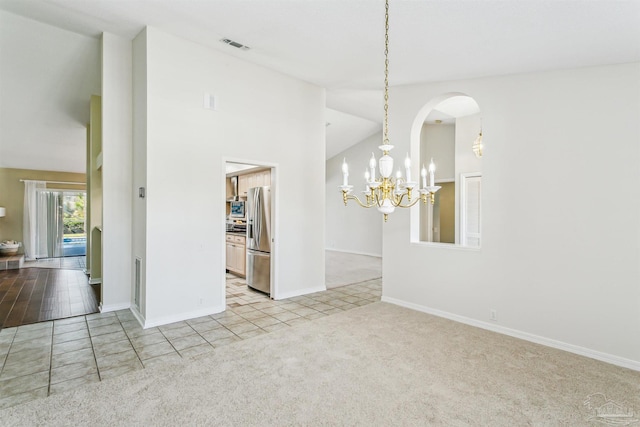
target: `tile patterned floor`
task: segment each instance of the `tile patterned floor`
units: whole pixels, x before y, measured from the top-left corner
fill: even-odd
[[[0,409],[38,398],[73,389],[79,386],[111,378],[156,364],[194,357],[212,351],[221,346],[306,322],[380,300],[381,283],[379,279],[279,301],[270,300],[266,295],[249,289],[243,279],[227,275],[227,310],[222,313],[148,329],[142,329],[129,310],[94,314],[4,329],[0,333]]]

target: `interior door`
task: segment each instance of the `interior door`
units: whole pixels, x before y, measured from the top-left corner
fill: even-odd
[[[461,177],[461,244],[465,246],[476,247],[480,247],[481,243],[481,174],[462,174]]]

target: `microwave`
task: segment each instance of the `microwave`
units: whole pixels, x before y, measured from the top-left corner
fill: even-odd
[[[231,201],[230,204],[230,218],[245,218],[245,201]]]

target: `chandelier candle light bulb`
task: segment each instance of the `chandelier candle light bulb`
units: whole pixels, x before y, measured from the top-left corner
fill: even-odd
[[[348,166],[346,162],[346,157],[345,159],[344,157],[342,166],[343,178],[343,186],[348,186],[348,177],[349,175],[348,170]]]
[[[436,168],[432,158],[429,165],[429,179],[430,185],[431,187],[435,186],[435,170]]]
[[[419,197],[412,199],[412,191],[417,184],[411,181],[411,161],[408,152],[404,162],[405,176],[403,180],[401,168],[397,170],[396,177],[392,176],[394,163],[393,159],[389,154],[394,147],[390,142],[388,136],[388,109],[389,89],[388,70],[389,62],[388,58],[389,42],[389,0],[385,0],[385,38],[384,97],[383,143],[378,148],[382,151],[382,155],[377,163],[374,152],[369,161],[369,169],[365,173],[366,188],[365,192],[366,198],[364,202],[352,193],[353,186],[348,184],[348,169],[345,158],[343,162],[343,184],[341,188],[345,207],[349,200],[354,200],[361,206],[367,208],[376,207],[383,215],[386,222],[388,215],[394,211],[396,207],[409,208],[417,204],[420,200],[426,205],[428,196],[434,205],[434,193],[440,189],[435,183],[435,165],[432,158],[429,169],[430,186],[427,186],[427,171],[423,165],[421,172],[422,186],[419,190]],[[380,178],[376,178],[376,162],[380,173]]]

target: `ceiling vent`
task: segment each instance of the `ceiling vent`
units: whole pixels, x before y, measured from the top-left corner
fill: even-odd
[[[250,47],[229,39],[223,38],[225,39],[221,39],[220,41],[236,48],[243,50],[248,50],[251,48]]]

